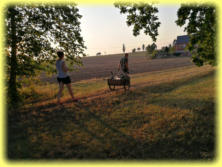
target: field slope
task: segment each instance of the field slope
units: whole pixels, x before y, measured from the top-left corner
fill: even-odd
[[[164,160],[199,160],[203,159],[208,160],[212,160],[215,156],[215,71],[212,67],[206,66],[200,68],[192,66],[184,67],[165,70],[147,73],[143,73],[131,75],[132,86],[131,90],[126,92],[120,88],[116,91],[110,92],[107,87],[106,80],[98,79],[77,82],[72,85],[76,96],[81,99],[81,102],[75,104],[69,101],[69,97],[66,91],[63,96],[64,106],[57,106],[55,97],[57,86],[53,84],[36,86],[30,91],[38,95],[27,100],[27,104],[20,110],[18,118],[9,117],[8,156],[11,159],[119,159],[124,160],[128,159],[155,160],[159,159]],[[22,90],[28,95],[29,89]]]
[[[116,54],[112,55],[104,56],[99,56],[85,57],[82,59],[83,63],[84,66],[78,68],[78,71],[74,71],[69,74],[70,75],[73,82],[90,79],[95,78],[104,78],[109,76],[111,71],[115,72],[116,74],[117,70],[121,57],[123,57],[123,54]],[[129,56],[129,64],[130,74],[134,74],[147,72],[151,72],[172,69],[182,67],[193,66],[192,62],[190,57],[176,57],[172,58],[152,59],[148,59],[144,52],[140,52],[136,53],[131,53]],[[51,76],[53,77],[45,76],[44,75],[41,77],[41,81],[53,83],[57,82],[56,81],[56,75]]]

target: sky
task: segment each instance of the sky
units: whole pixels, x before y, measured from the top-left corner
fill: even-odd
[[[139,36],[133,36],[133,27],[128,27],[126,23],[126,14],[120,14],[120,10],[112,5],[102,6],[96,6],[78,5],[79,12],[82,16],[81,21],[81,34],[85,42],[86,48],[85,53],[89,56],[93,56],[100,52],[103,54],[109,54],[122,53],[122,48],[124,43],[126,48],[126,52],[131,52],[133,48],[142,48],[143,43],[146,46],[153,43],[150,37],[146,35],[141,31]],[[159,34],[157,38],[156,44],[158,49],[162,47],[173,43],[173,40],[179,35],[183,35],[187,34],[183,30],[184,28],[176,25],[175,21],[177,18],[177,11],[180,5],[168,6],[170,5],[158,5],[159,12],[157,14],[161,23],[161,24],[158,30]]]

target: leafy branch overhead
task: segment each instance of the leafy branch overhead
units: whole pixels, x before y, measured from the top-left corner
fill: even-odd
[[[19,65],[23,66],[22,62],[27,63],[26,59],[30,59],[28,60],[39,64],[44,61],[53,62],[56,58],[56,49],[60,49],[65,51],[68,60],[72,60],[72,62],[80,63],[79,56],[84,55],[84,50],[85,48],[83,39],[80,33],[80,22],[79,20],[82,16],[78,13],[78,9],[74,6],[49,6],[41,5],[39,6],[12,6],[8,9],[7,14],[6,20],[5,20],[7,32],[7,49],[10,50],[12,41],[16,42],[16,46],[17,50],[16,54],[18,62],[18,67]],[[12,33],[11,25],[11,21],[12,11],[14,12],[15,18],[15,34],[14,39],[12,39],[10,34]],[[9,57],[12,55],[9,51]]]
[[[141,30],[144,30],[144,33],[152,38],[153,41],[156,41],[158,34],[158,28],[160,25],[160,23],[156,14],[158,13],[158,8],[146,3],[138,3],[140,4],[134,3],[123,3],[119,2],[114,4],[115,7],[120,9],[120,13],[124,14],[128,14],[127,16],[127,20],[126,22],[128,26],[133,26],[133,35],[135,36],[139,35]]]
[[[177,14],[178,17],[176,23],[180,26],[185,26],[184,31],[189,35],[190,39],[189,43],[188,48],[192,56],[192,60],[196,65],[201,66],[205,64],[216,65],[216,55],[215,51],[216,43],[216,11],[215,7],[210,5],[196,4],[190,5],[183,5],[178,9]],[[133,35],[138,36],[141,30],[144,30],[144,33],[150,36],[155,43],[158,33],[158,28],[160,24],[156,15],[158,13],[158,9],[151,4],[143,3],[123,3],[119,2],[114,4],[114,6],[120,9],[120,13],[127,14],[127,22],[126,20],[128,26],[133,26]]]
[[[215,7],[207,5],[182,5],[179,9],[177,13],[178,18],[176,22],[178,26],[184,26],[185,24],[185,30],[188,34],[190,37],[190,42],[188,48],[191,52],[193,60],[193,61],[196,65],[201,66],[205,63],[206,64],[216,65],[215,49],[216,45],[216,11]]]

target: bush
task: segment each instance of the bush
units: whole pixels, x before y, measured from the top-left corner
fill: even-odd
[[[180,56],[182,54],[180,53],[173,53],[174,56]]]
[[[155,59],[157,55],[157,51],[155,50],[154,50],[151,55],[151,59]]]

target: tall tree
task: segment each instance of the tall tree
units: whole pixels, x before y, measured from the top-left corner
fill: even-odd
[[[181,26],[185,25],[185,30],[188,34],[190,37],[190,41],[188,47],[192,55],[193,61],[196,65],[201,66],[204,64],[207,64],[216,65],[215,49],[216,43],[216,11],[215,7],[208,5],[182,5],[179,9],[177,13],[178,18],[176,22],[178,24],[177,25]]]
[[[132,53],[135,53],[136,52],[136,48],[133,48],[132,51]]]
[[[146,3],[127,3],[117,2],[119,3],[114,3],[114,6],[120,9],[120,13],[127,14],[127,20],[126,22],[128,26],[133,26],[133,35],[135,36],[139,35],[141,30],[144,30],[144,33],[152,38],[153,41],[156,41],[156,37],[158,36],[158,28],[160,25],[160,23],[157,16],[158,8]]]
[[[157,49],[157,45],[154,43],[152,43],[151,47],[153,50]]]
[[[122,48],[123,52],[124,54],[125,52],[125,47],[124,43]]]
[[[157,47],[158,46],[154,43],[151,45],[147,45],[146,49],[148,53],[152,53]]]
[[[43,5],[35,6],[29,6],[25,5],[23,6],[11,6],[6,9],[7,16],[5,20],[7,42],[5,47],[7,55],[7,67],[8,89],[8,96],[11,103],[16,103],[18,99],[18,92],[17,88],[18,84],[17,80],[17,76],[28,76],[36,74],[36,69],[49,69],[50,66],[42,66],[43,62],[54,63],[56,59],[56,49],[64,50],[67,59],[71,61],[71,66],[75,63],[81,66],[81,60],[80,56],[85,55],[84,53],[85,45],[80,33],[80,23],[79,19],[81,18],[75,5],[73,6],[47,6]]]
[[[142,46],[142,50],[144,51],[145,47],[144,43]]]
[[[163,51],[166,53],[169,53],[169,47],[165,46]]]

